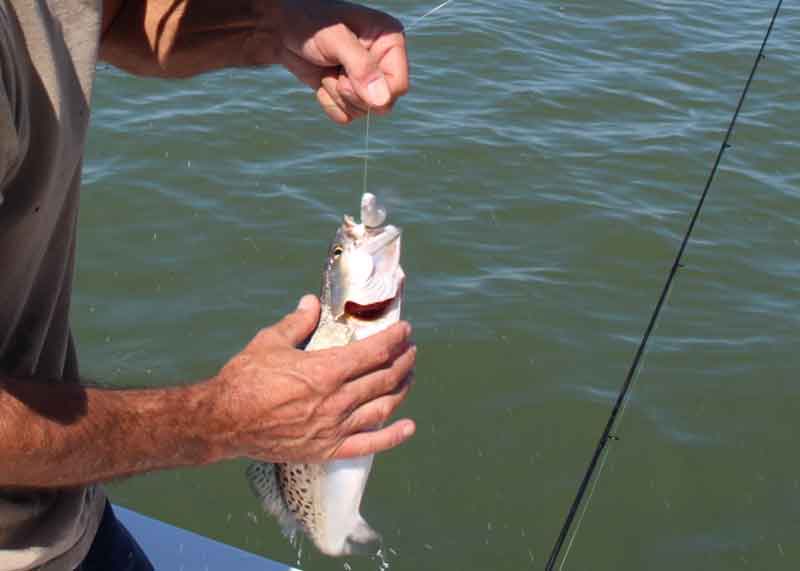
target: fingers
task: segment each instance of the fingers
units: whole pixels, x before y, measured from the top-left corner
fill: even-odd
[[[316,91],[317,98],[327,114],[337,123],[346,123],[372,109],[377,114],[388,113],[396,99],[407,92],[409,81],[407,54],[402,24],[390,16],[379,11],[354,4],[336,2],[326,5],[326,10],[310,12],[292,8],[286,12],[287,24],[283,27],[281,61],[293,74]]]
[[[322,81],[322,78],[326,70],[312,63],[288,50],[282,51],[282,63],[287,69],[301,81],[313,89],[317,89]]]
[[[347,114],[342,105],[336,102],[330,94],[324,87],[320,87],[316,93],[318,102],[330,119],[339,124],[346,124],[352,121],[352,117]]]
[[[376,431],[358,433],[346,438],[333,455],[333,459],[343,459],[373,454],[391,449],[407,441],[414,433],[416,428],[414,422],[408,419],[398,421],[387,427]]]
[[[383,367],[393,361],[407,350],[411,332],[411,326],[407,322],[401,321],[382,331],[362,340],[350,344],[344,347],[326,350],[336,358],[331,360],[336,364],[337,376],[345,380],[352,380]]]
[[[344,68],[347,76],[350,80],[357,95],[369,106],[381,108],[388,105],[392,99],[392,94],[383,72],[379,66],[379,62],[349,28],[342,26],[335,26],[335,33],[320,34],[318,41],[322,50],[330,60],[339,62]]]
[[[381,36],[369,50],[379,62],[392,95],[392,102],[409,91],[409,69],[404,35],[400,33]],[[387,112],[390,106],[375,109],[379,113]]]
[[[382,105],[367,98],[363,99],[378,113],[386,113],[397,98],[407,93],[409,85],[408,59],[403,24],[388,14],[359,5],[349,5],[352,6],[344,20],[367,49],[373,61],[377,62],[378,67],[386,82],[391,99]],[[356,92],[361,95],[360,87],[356,78]],[[351,79],[350,69],[345,66]]]
[[[288,70],[304,83],[315,90],[318,101],[324,112],[335,122],[341,124],[346,124],[364,114],[357,108],[350,105],[344,100],[337,87],[338,77],[338,70],[329,68],[320,67],[309,62],[286,49],[283,55],[283,63]]]
[[[318,322],[320,311],[320,303],[316,296],[306,294],[300,301],[296,310],[284,317],[281,321],[259,333],[254,341],[260,343],[265,341],[270,342],[279,342],[293,346],[297,346],[310,336]]]
[[[328,115],[335,121],[339,123],[347,123],[364,115],[367,110],[360,106],[364,104],[355,95],[351,88],[349,91],[340,87],[343,76],[334,71],[326,74],[321,81],[321,86],[317,92],[317,97],[320,104]]]
[[[343,400],[349,410],[353,410],[373,400],[397,391],[407,385],[415,363],[417,350],[415,346],[411,346],[393,362],[389,368],[382,369],[345,384],[341,390]]]
[[[381,426],[390,418],[405,399],[413,382],[410,377],[404,382],[395,391],[374,399],[364,404],[355,410],[348,419],[346,423],[348,429],[346,433],[355,434],[361,432],[372,430]]]
[[[370,108],[357,94],[352,83],[342,69],[332,86],[340,98],[349,108],[354,115],[363,116]]]

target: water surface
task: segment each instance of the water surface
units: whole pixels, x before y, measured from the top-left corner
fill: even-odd
[[[775,5],[765,1],[478,2],[456,1],[409,34],[413,88],[392,115],[372,120],[368,188],[386,199],[393,221],[405,229],[406,306],[420,349],[416,387],[404,411],[419,422],[419,434],[409,445],[377,459],[363,511],[386,538],[392,570],[512,570],[543,567],[684,232]],[[280,69],[227,71],[178,82],[136,79],[104,66],[98,76],[83,195],[74,321],[85,375],[123,386],[160,386],[210,377],[262,327],[282,317],[303,293],[318,289],[322,258],[341,214],[357,210],[363,177],[364,123],[341,128],[325,121],[309,91]],[[751,91],[629,403],[612,450],[564,570],[795,569],[800,563],[800,461],[796,452],[800,310],[800,177],[798,169],[800,7],[787,1]],[[250,496],[238,461],[203,469],[172,471],[131,479],[110,489],[115,502],[272,558],[294,563],[296,554]],[[374,2],[408,22],[433,6],[427,1]],[[305,550],[303,569],[342,570],[343,562],[324,559]],[[353,571],[378,569],[373,560],[349,559]]]

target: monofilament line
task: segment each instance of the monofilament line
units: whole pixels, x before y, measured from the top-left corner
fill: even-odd
[[[368,167],[369,153],[369,136],[370,114],[371,108],[368,106],[365,119],[365,147],[364,162],[363,185],[363,189],[362,194],[366,194],[367,190]]]
[[[418,18],[411,24],[407,28],[406,26],[406,31],[409,31],[415,27],[424,19],[433,14],[437,12],[455,0],[447,0],[427,12]]]
[[[368,105],[365,120],[365,152],[364,156],[363,193],[367,193],[369,149],[369,129],[370,123],[371,109]],[[442,9],[455,0],[447,0],[425,13],[404,29],[407,33],[409,31],[418,25],[426,18]]]
[[[682,258],[705,201],[722,158],[729,145],[730,138],[747,94],[760,63],[764,57],[764,51],[778,16],[783,0],[779,0],[750,72],[707,180],[660,295],[621,389],[591,459],[546,565],[545,570],[550,571],[554,569],[566,540],[590,483],[609,442],[613,437],[612,432],[627,398],[632,382],[637,372],[646,347],[681,263]],[[581,513],[580,520],[586,514],[585,508]]]

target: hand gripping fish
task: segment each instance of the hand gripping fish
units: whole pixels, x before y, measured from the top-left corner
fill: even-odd
[[[386,211],[378,206],[374,194],[364,193],[361,203],[361,223],[356,223],[350,216],[346,216],[331,245],[324,268],[321,296],[321,314],[318,326],[305,349],[310,351],[345,345],[385,329],[399,320],[405,274],[400,265],[401,231],[393,225],[385,225]],[[247,468],[247,476],[264,509],[277,518],[285,533],[291,537],[300,530],[310,537],[318,549],[326,555],[338,556],[375,551],[381,538],[360,515],[360,504],[374,457],[370,455],[353,459],[332,461],[321,464],[275,464],[255,462]]]

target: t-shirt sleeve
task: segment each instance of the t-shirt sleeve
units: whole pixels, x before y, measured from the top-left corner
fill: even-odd
[[[0,80],[0,201],[2,201],[2,192],[8,179],[18,161],[19,145],[18,135],[11,106],[5,90],[4,84]]]
[[[19,45],[14,39],[18,33],[4,7],[0,5],[0,194],[19,166],[22,151],[21,141],[19,104],[24,103],[16,100],[19,96],[19,78],[17,60]]]

